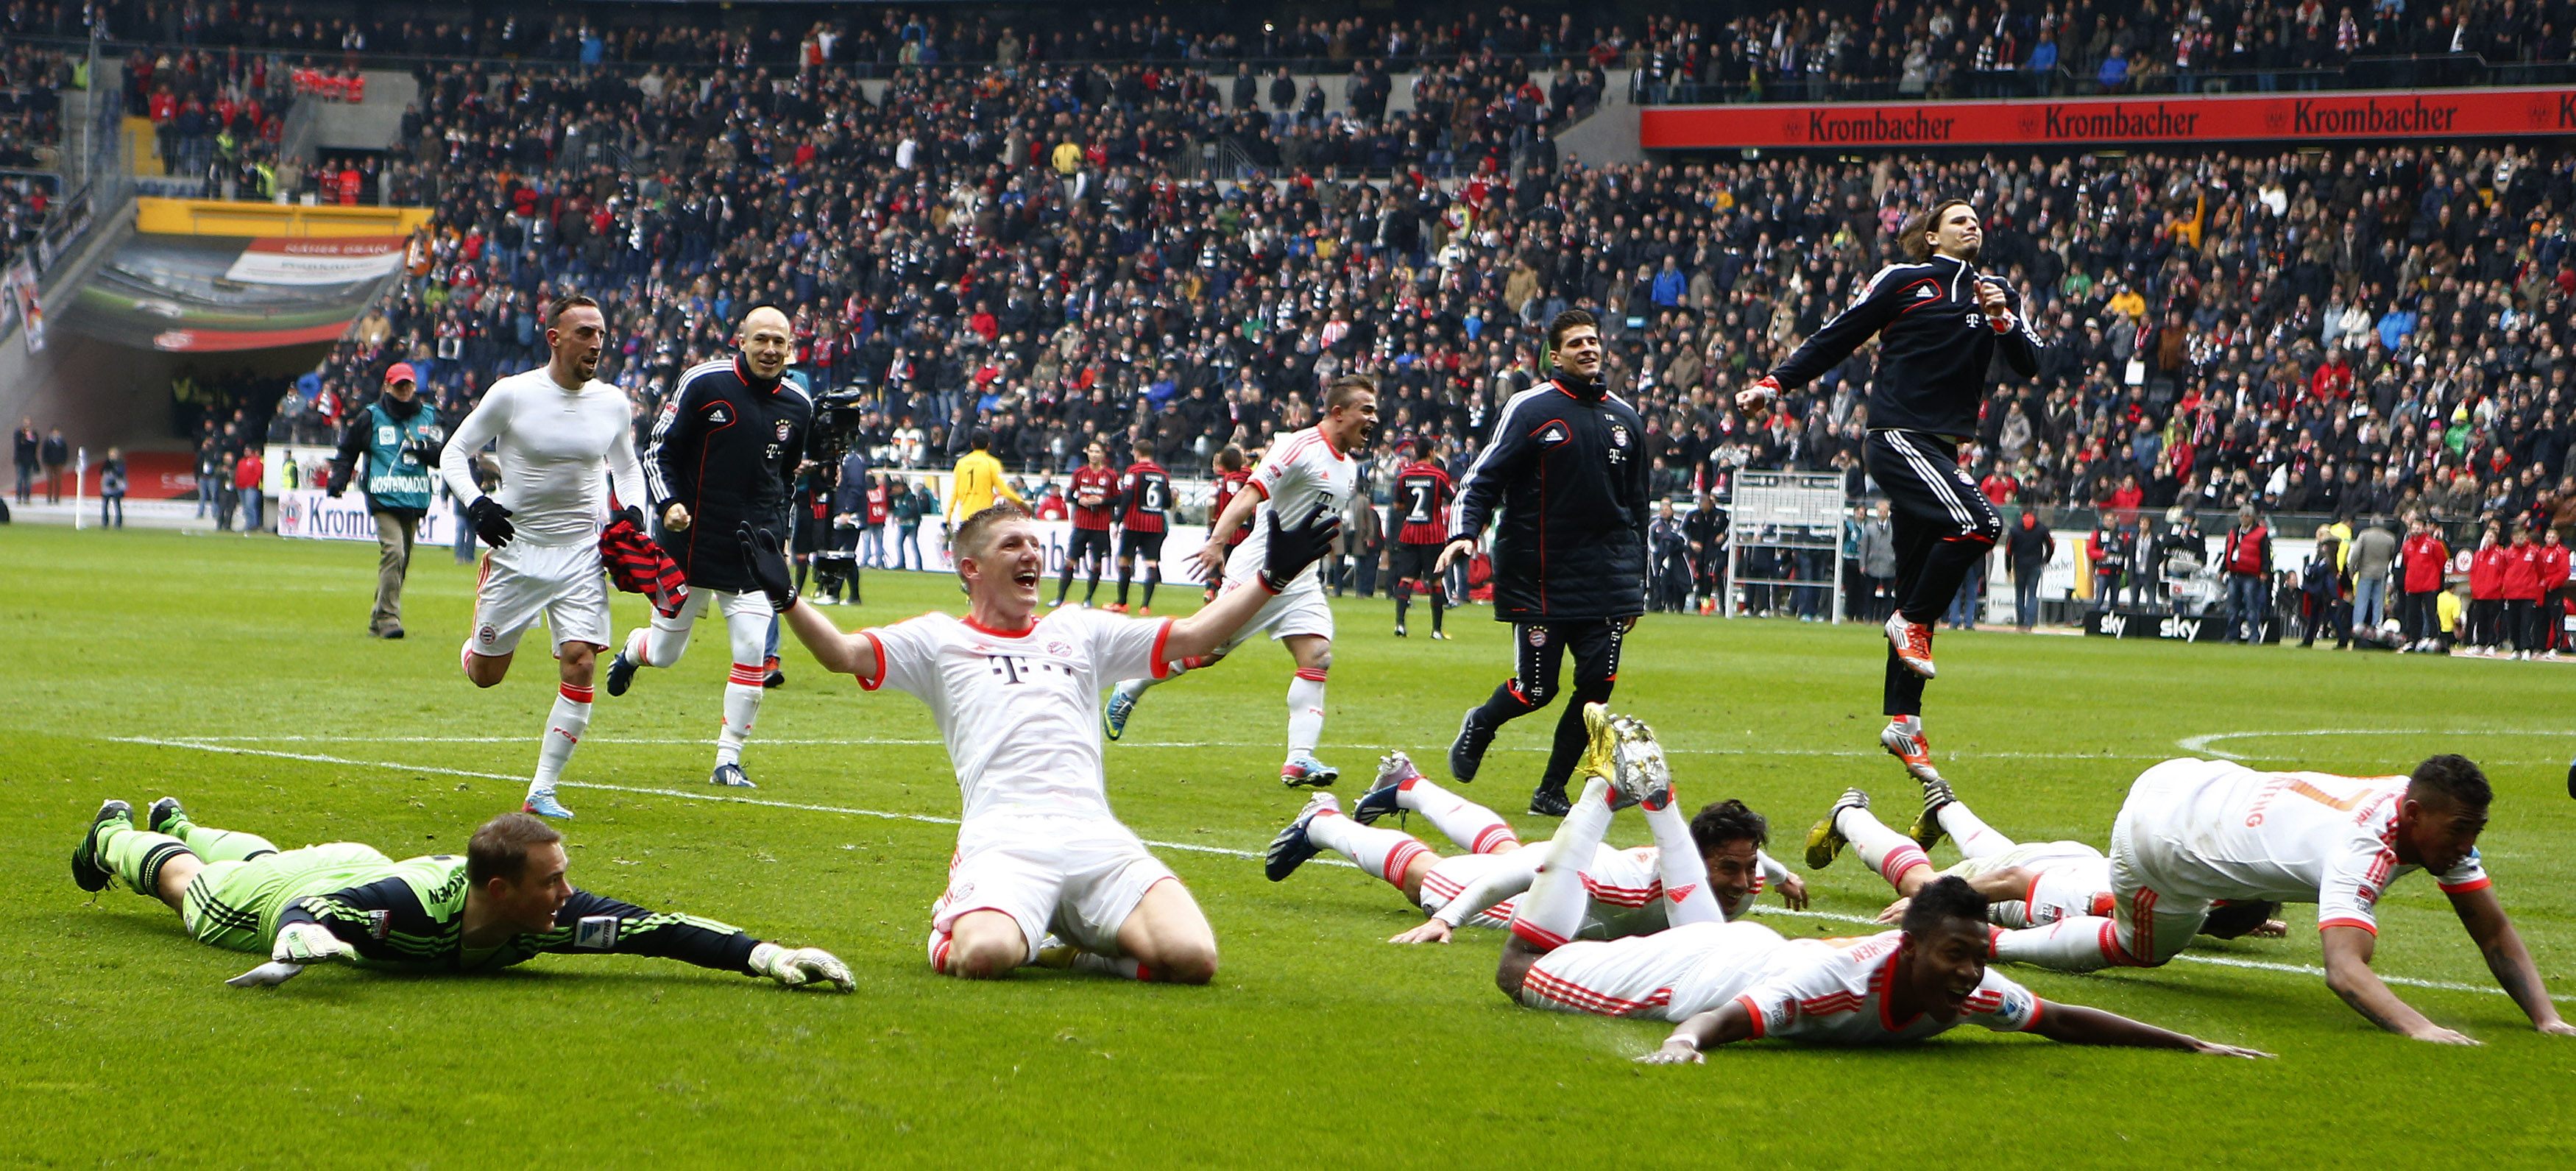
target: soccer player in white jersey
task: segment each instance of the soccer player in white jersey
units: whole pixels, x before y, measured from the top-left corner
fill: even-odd
[[[1512,899],[1529,888],[1544,850],[1524,849],[1513,829],[1491,810],[1459,796],[1424,777],[1404,753],[1396,752],[1382,760],[1377,785],[1344,815],[1332,795],[1318,793],[1269,847],[1265,870],[1271,881],[1282,881],[1321,850],[1330,849],[1392,886],[1430,918],[1388,940],[1392,943],[1447,943],[1461,925],[1503,929],[1512,917]],[[1776,884],[1789,908],[1804,908],[1807,898],[1803,881],[1760,849],[1767,840],[1767,821],[1737,800],[1710,803],[1683,827],[1710,878],[1710,890],[1728,920],[1745,915],[1764,888]],[[1579,868],[1589,901],[1579,938],[1609,938],[1665,929],[1663,886],[1657,872],[1658,845],[1617,849],[1604,844]],[[1444,857],[1410,834],[1373,824],[1400,811],[1419,814],[1469,852]],[[1648,815],[1680,823],[1680,811],[1668,808]]]
[[[441,475],[458,499],[470,500],[469,515],[477,533],[491,549],[482,566],[471,627],[461,650],[461,667],[476,687],[493,687],[505,677],[523,634],[543,616],[559,663],[559,691],[542,738],[538,764],[525,798],[525,811],[562,819],[572,816],[555,795],[558,779],[590,721],[595,653],[610,646],[610,611],[599,544],[612,487],[630,522],[642,529],[643,478],[633,444],[628,400],[621,389],[595,377],[607,337],[604,316],[596,301],[579,295],[559,299],[551,308],[546,338],[553,354],[547,366],[496,380],[451,436],[440,457]],[[500,484],[495,494],[483,495],[470,473],[470,461],[487,442],[497,445]]]
[[[2475,845],[2486,824],[2493,793],[2481,770],[2463,756],[2444,754],[2425,759],[2410,775],[2357,778],[2310,772],[2261,772],[2230,761],[2175,759],[2152,766],[2137,778],[2114,825],[2109,859],[2112,915],[2071,917],[2045,927],[1999,934],[1996,958],[2074,972],[2113,966],[2160,967],[2181,950],[2219,899],[2316,903],[2327,985],[2353,1009],[2382,1028],[2422,1041],[2474,1045],[2468,1036],[2434,1024],[2394,995],[2369,967],[2377,936],[2374,905],[2392,883],[2419,869],[2431,872],[2498,981],[2542,1033],[2576,1035],[2559,1015],[2484,870]]]
[[[1939,877],[1957,876],[1990,901],[1989,921],[2008,930],[2042,926],[2073,916],[2108,915],[2112,904],[2108,859],[2097,847],[2077,841],[2018,843],[1991,828],[1941,783],[1942,800],[1930,811],[1966,857],[1947,869],[1937,870],[1919,844],[1880,822],[1871,812],[1865,791],[1848,789],[1810,833],[1806,860],[1811,870],[1829,866],[1845,846],[1854,848],[1863,863],[1889,882],[1899,897],[1877,916],[1880,923],[1900,922],[1911,896]],[[2280,904],[2257,900],[2218,905],[2199,933],[2225,939],[2251,934],[2275,939],[2287,933],[2285,925],[2271,917]]]
[[[1650,824],[1672,805],[1671,777],[1648,729],[1630,718],[1606,718],[1596,703],[1583,710],[1591,747],[1578,769],[1587,783],[1547,850],[1537,878],[1514,912],[1496,980],[1502,991],[1527,1007],[1673,1021],[1682,1027],[1649,1060],[1690,1060],[1705,1046],[1766,1035],[1840,1045],[1922,1040],[1968,1020],[1999,1031],[2032,1031],[2066,1042],[2181,1048],[2254,1057],[2254,1052],[2209,1044],[2097,1010],[2041,1003],[2030,991],[1986,968],[1984,900],[1960,880],[1946,878],[1924,888],[1903,929],[1857,940],[1787,940],[1761,924],[1725,921],[1690,848],[1666,848],[1659,856],[1669,930],[1605,941],[1572,940],[1586,900],[1577,869],[1561,863],[1596,851],[1617,809],[1632,803],[1648,811]]]
[[[1376,382],[1366,375],[1345,375],[1330,385],[1321,422],[1275,441],[1256,466],[1247,485],[1209,525],[1210,534],[1232,533],[1251,521],[1252,531],[1230,557],[1221,538],[1204,543],[1196,560],[1202,579],[1222,574],[1224,591],[1247,587],[1262,569],[1267,527],[1258,521],[1262,515],[1308,516],[1319,508],[1339,514],[1355,497],[1359,468],[1355,453],[1364,452],[1378,425]],[[1167,669],[1122,681],[1107,703],[1103,721],[1111,739],[1119,738],[1144,692],[1155,684],[1220,659],[1254,634],[1264,632],[1285,644],[1295,662],[1295,673],[1287,689],[1287,753],[1280,776],[1288,787],[1329,786],[1338,778],[1338,770],[1315,757],[1325,720],[1326,689],[1334,624],[1319,572],[1309,569],[1265,605],[1241,631],[1198,661],[1171,664]]]
[[[866,691],[891,686],[923,700],[937,720],[965,801],[948,887],[933,907],[929,954],[934,971],[986,979],[1044,958],[1149,980],[1205,984],[1216,970],[1217,946],[1205,919],[1177,878],[1109,811],[1094,702],[1106,680],[1128,673],[1160,674],[1174,660],[1212,653],[1339,539],[1335,513],[1312,514],[1290,529],[1269,517],[1262,566],[1246,587],[1230,591],[1188,619],[1133,619],[1081,607],[1054,609],[1036,617],[1046,550],[1038,527],[1018,505],[1002,503],[974,514],[953,534],[951,552],[970,601],[965,619],[935,613],[850,635],[798,600],[775,534],[742,532],[746,564],[796,636],[828,671],[853,675]],[[1042,946],[1052,933],[1066,950]]]

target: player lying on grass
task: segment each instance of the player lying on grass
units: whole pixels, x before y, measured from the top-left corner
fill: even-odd
[[[251,833],[196,826],[173,797],[152,804],[146,829],[135,828],[127,802],[106,801],[72,855],[72,876],[81,889],[98,893],[115,880],[176,910],[193,939],[227,950],[268,954],[272,962],[227,982],[239,987],[280,983],[311,963],[334,962],[419,972],[472,972],[502,969],[545,953],[627,953],[679,959],[699,966],[770,978],[791,988],[820,980],[848,992],[853,982],[846,965],[825,951],[764,942],[726,924],[682,914],[654,912],[570,886],[561,834],[534,816],[515,812],[494,818],[473,832],[465,857],[442,855],[395,861],[363,843],[333,843],[286,851]]]
[[[2179,759],[2156,764],[2138,776],[2114,825],[2108,863],[2113,905],[2109,916],[2080,916],[1996,937],[1996,958],[2069,971],[2165,964],[2202,926],[2217,900],[2316,903],[2327,985],[2357,1012],[2383,1028],[2418,1040],[2474,1045],[2474,1039],[2434,1024],[2394,995],[2369,967],[2376,941],[2375,904],[2389,885],[2418,869],[2431,871],[2497,980],[2542,1033],[2576,1035],[2560,1017],[2482,866],[2475,844],[2487,821],[2492,792],[2481,770],[2463,756],[2441,755],[2424,760],[2409,776],[2356,778],[2309,772],[2260,772],[2232,762]]]
[[[1606,941],[1574,941],[1586,899],[1576,870],[1558,863],[1596,850],[1617,809],[1632,802],[1651,813],[1670,808],[1671,780],[1645,726],[1631,719],[1609,720],[1593,706],[1584,713],[1592,745],[1577,774],[1589,774],[1584,791],[1549,844],[1538,877],[1517,906],[1496,975],[1499,988],[1523,1005],[1564,1011],[1668,1020],[1682,1025],[1650,1060],[1691,1060],[1707,1045],[1768,1036],[1823,1043],[1868,1044],[1921,1040],[1969,1020],[1997,1031],[2027,1031],[2074,1043],[2176,1048],[2239,1056],[2263,1056],[2254,1051],[2207,1043],[2098,1010],[2042,1002],[2026,989],[1986,968],[1986,902],[1961,879],[1943,878],[1918,892],[1902,929],[1862,939],[1789,941],[1758,923],[1724,921],[1691,849],[1665,849],[1659,858],[1671,927],[1664,932]]]
[[[1026,511],[1005,503],[976,512],[953,534],[951,554],[970,601],[964,620],[937,613],[850,635],[798,600],[774,535],[741,533],[745,561],[797,637],[827,670],[852,675],[869,692],[890,685],[925,702],[938,722],[965,803],[948,887],[934,906],[928,956],[936,972],[986,979],[1039,960],[1050,933],[1075,950],[1069,966],[1174,982],[1206,983],[1217,969],[1216,941],[1203,915],[1177,877],[1113,816],[1106,797],[1096,696],[1119,677],[1160,673],[1178,659],[1208,654],[1227,641],[1338,540],[1337,514],[1319,508],[1293,528],[1268,513],[1263,569],[1249,586],[1230,590],[1188,619],[1131,619],[1092,609],[1056,609],[1036,618],[1046,551],[1041,533]]]
[[[1880,923],[1900,922],[1912,895],[1939,877],[1958,876],[1989,901],[1991,923],[2013,929],[2048,925],[2070,916],[2107,915],[2112,904],[2108,859],[2097,849],[2083,842],[2063,841],[2020,844],[1993,830],[1952,794],[1946,782],[1928,782],[1926,818],[1957,842],[1966,858],[1946,870],[1935,870],[1922,846],[1884,825],[1870,812],[1868,795],[1858,788],[1847,790],[1808,835],[1806,860],[1812,870],[1829,866],[1847,844],[1856,850],[1862,862],[1891,883],[1899,897],[1877,916]],[[2280,904],[2264,900],[2218,905],[2199,932],[2222,939],[2250,935],[2277,938],[2287,933],[2285,924],[2271,918]]]
[[[1322,849],[1330,849],[1392,885],[1431,917],[1425,923],[1394,936],[1389,943],[1447,942],[1461,925],[1504,928],[1512,915],[1511,899],[1530,887],[1542,851],[1525,849],[1508,824],[1490,810],[1456,795],[1421,775],[1404,752],[1383,757],[1376,784],[1345,817],[1332,795],[1319,793],[1273,841],[1266,857],[1266,874],[1280,882]],[[1712,803],[1685,824],[1675,808],[1651,812],[1659,841],[1689,839],[1710,878],[1712,893],[1729,920],[1745,915],[1768,881],[1778,883],[1787,906],[1801,909],[1807,901],[1803,881],[1760,849],[1767,840],[1767,821],[1737,800]],[[1657,874],[1658,845],[1618,849],[1603,844],[1580,869],[1589,900],[1580,937],[1606,938],[1664,930],[1664,888]],[[1420,814],[1469,852],[1443,858],[1410,834],[1373,824],[1400,811]]]

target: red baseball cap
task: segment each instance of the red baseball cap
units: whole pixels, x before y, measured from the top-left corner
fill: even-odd
[[[414,369],[408,362],[398,362],[387,369],[383,381],[387,386],[399,382],[410,381],[416,384],[418,380]]]

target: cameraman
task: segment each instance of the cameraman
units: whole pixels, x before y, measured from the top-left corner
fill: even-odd
[[[405,637],[400,620],[401,595],[417,527],[432,503],[432,473],[447,436],[436,415],[419,397],[416,374],[411,364],[398,362],[385,371],[382,396],[351,416],[331,464],[326,492],[335,499],[350,487],[364,462],[360,490],[366,495],[380,548],[378,580],[369,627],[370,636],[396,640]]]

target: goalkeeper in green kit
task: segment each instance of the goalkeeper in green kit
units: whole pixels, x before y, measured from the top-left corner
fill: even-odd
[[[416,972],[477,972],[517,965],[541,953],[616,953],[650,955],[776,980],[780,985],[854,987],[849,969],[826,951],[762,942],[727,924],[687,915],[657,912],[571,887],[560,833],[537,818],[517,811],[494,818],[474,832],[464,857],[441,855],[395,861],[363,843],[331,843],[286,852],[253,834],[192,824],[175,797],[153,803],[145,830],[136,828],[127,802],[104,803],[71,857],[74,881],[94,893],[116,880],[177,910],[193,939],[227,950],[267,954],[272,961],[227,982],[242,987],[278,984],[315,963],[334,962]]]

